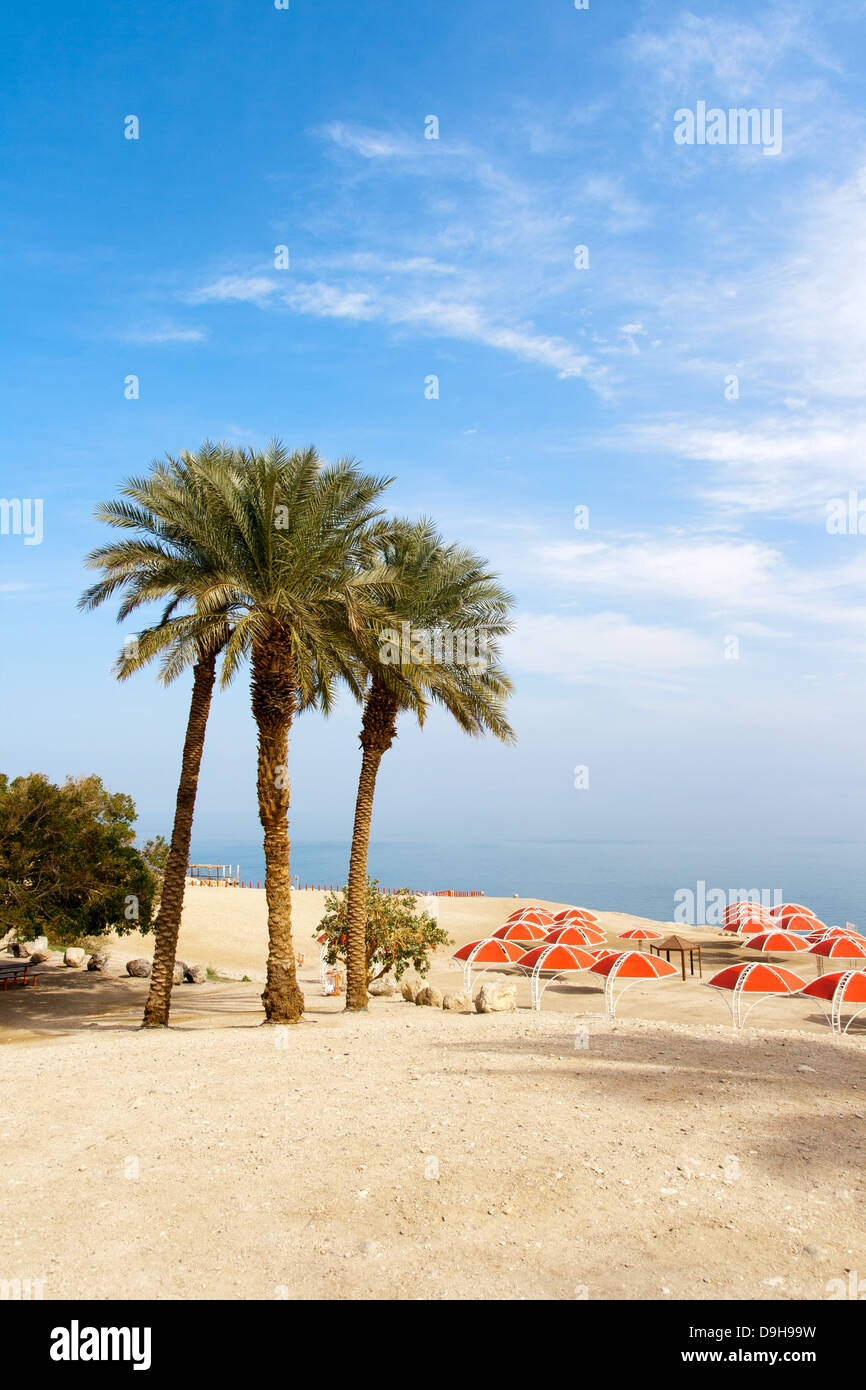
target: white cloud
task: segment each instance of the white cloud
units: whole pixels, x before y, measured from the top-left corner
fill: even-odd
[[[187,293],[183,297],[187,303],[194,304],[229,302],[249,302],[264,304],[278,287],[275,280],[261,276],[224,276],[213,283]]]
[[[523,613],[519,616],[514,632],[504,641],[503,648],[507,665],[517,671],[577,680],[598,678],[603,672],[630,671],[663,674],[720,664],[723,658],[721,646],[685,629],[658,625],[641,625],[622,613],[604,612],[586,616]]]
[[[194,328],[184,328],[172,325],[168,325],[150,329],[143,328],[130,330],[123,336],[126,341],[142,345],[157,345],[165,343],[195,343],[203,341],[206,335],[202,330]]]

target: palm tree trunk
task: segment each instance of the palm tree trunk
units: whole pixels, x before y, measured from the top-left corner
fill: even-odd
[[[199,773],[215,677],[216,653],[196,663],[182,762],[171,842],[155,930],[156,942],[149,992],[144,1011],[143,1027],[168,1026],[172,987]]]
[[[368,974],[366,940],[367,865],[372,814],[376,780],[381,759],[396,737],[397,702],[378,678],[374,678],[366,699],[360,737],[362,760],[357,794],[347,889],[347,980],[346,1011],[365,1010],[368,1006]]]
[[[258,733],[258,757],[257,788],[260,820],[264,831],[265,880],[269,941],[266,988],[261,995],[268,1024],[295,1024],[303,1018],[304,996],[297,982],[291,922],[289,812],[288,739],[297,704],[295,666],[288,635],[277,627],[267,639],[254,641],[252,653],[252,707]]]

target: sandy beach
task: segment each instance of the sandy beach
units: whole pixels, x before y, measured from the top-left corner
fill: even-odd
[[[251,889],[190,889],[179,953],[234,978],[174,989],[171,1030],[145,1033],[138,1028],[147,982],[126,977],[124,960],[149,951],[139,938],[113,942],[107,977],[48,965],[36,989],[0,993],[0,1036],[23,1084],[7,1088],[0,1137],[12,1218],[0,1239],[8,1278],[44,1279],[45,1298],[271,1299],[292,1298],[823,1299],[865,1261],[862,1250],[866,1108],[862,1033],[834,1039],[814,1006],[770,1002],[739,1037],[731,1031],[723,1002],[695,978],[635,987],[613,1022],[604,1018],[599,988],[555,984],[545,994],[543,1011],[482,1015],[416,1007],[397,997],[372,1000],[368,1017],[345,1016],[341,1000],[323,996],[313,935],[324,895],[295,894],[296,935],[308,1012],[297,1029],[263,1029],[259,995],[266,941],[264,895]],[[499,925],[521,900],[439,899],[439,920],[458,944]],[[705,941],[705,974],[736,954],[715,932],[687,931]],[[638,919],[604,912],[601,921],[612,939]],[[430,980],[456,985],[460,976],[440,957]]]

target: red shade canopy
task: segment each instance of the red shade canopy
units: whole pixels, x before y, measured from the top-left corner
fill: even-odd
[[[844,935],[829,935],[808,947],[809,953],[817,956],[847,960],[866,959],[866,939]]]
[[[597,915],[589,909],[573,907],[561,910],[553,915],[556,923],[561,924],[565,924],[585,922],[595,925],[598,921]]]
[[[642,940],[653,941],[663,939],[664,933],[655,929],[640,927],[635,927],[619,933],[619,939],[630,940]]]
[[[744,916],[758,918],[771,921],[772,917],[769,909],[758,903],[750,901],[739,901],[728,906],[725,911],[723,921],[726,923]]]
[[[779,929],[774,929],[752,937],[744,942],[744,949],[756,950],[768,953],[802,953],[808,949],[807,943],[801,938],[790,934]]]
[[[548,909],[537,906],[529,906],[517,910],[508,917],[506,924],[514,922],[528,922],[533,925],[548,928],[556,924],[554,916]]]
[[[467,961],[471,958],[473,962],[485,964],[502,963],[512,963],[518,960],[525,952],[523,947],[512,941],[490,937],[467,943],[456,951],[452,958],[461,961]]]
[[[521,968],[551,971],[558,973],[589,970],[595,965],[595,956],[578,947],[552,943],[546,943],[529,950],[519,961]]]
[[[715,988],[730,990],[738,989],[742,992],[767,995],[795,993],[803,988],[804,982],[797,974],[780,966],[754,961],[756,962],[743,962],[726,967],[713,976],[707,983]]]
[[[613,951],[596,958],[591,968],[594,973],[606,976],[615,970],[618,978],[627,979],[646,979],[661,978],[678,973],[676,966],[658,956],[635,951],[614,952]]]
[[[598,927],[590,924],[582,925],[573,923],[555,927],[546,933],[545,940],[552,943],[558,942],[564,945],[583,947],[593,945],[601,945],[605,943],[605,933]]]
[[[810,909],[800,904],[792,903],[782,903],[770,909],[773,916],[777,918],[781,916],[797,913],[809,917],[815,918],[816,914]]]
[[[514,921],[508,921],[493,933],[493,938],[523,942],[544,939],[545,931],[543,927],[525,919],[518,919]]]
[[[803,913],[799,911],[781,913],[775,914],[775,923],[783,930],[788,931],[813,932],[826,929],[826,925],[820,921],[812,914]]]
[[[833,971],[817,977],[804,986],[802,994],[830,1001],[840,991],[839,1002],[856,1003],[866,1003],[866,974],[862,971]]]

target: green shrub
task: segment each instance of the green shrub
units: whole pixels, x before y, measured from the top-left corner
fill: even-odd
[[[391,970],[398,981],[410,964],[423,977],[429,972],[430,955],[434,950],[452,944],[451,939],[429,914],[416,911],[416,897],[406,888],[391,895],[378,892],[378,880],[368,878],[366,894],[366,948],[368,985]],[[317,935],[327,935],[326,964],[333,965],[346,959],[347,896],[344,888],[340,893],[328,895],[325,900],[325,914],[320,923]]]

